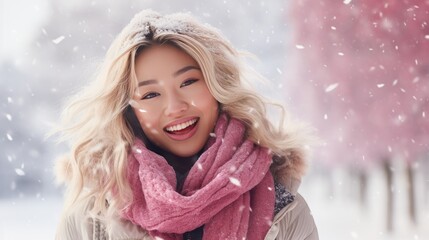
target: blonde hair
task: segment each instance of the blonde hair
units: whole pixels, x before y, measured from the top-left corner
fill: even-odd
[[[126,175],[127,153],[135,137],[135,133],[124,116],[130,100],[137,88],[137,80],[135,74],[135,58],[139,49],[155,44],[171,44],[178,47],[194,58],[200,66],[210,92],[220,104],[221,110],[230,116],[240,120],[246,125],[248,138],[272,151],[281,165],[294,149],[304,148],[294,137],[294,133],[283,119],[279,127],[274,127],[267,117],[266,101],[257,94],[244,86],[246,72],[242,66],[240,53],[230,45],[215,28],[197,22],[187,14],[175,14],[162,16],[152,10],[145,10],[136,15],[113,42],[94,81],[69,101],[62,114],[61,140],[71,142],[70,152],[59,164],[60,177],[69,185],[64,209],[71,211],[82,201],[92,201],[93,205],[90,209],[90,213],[95,216],[111,217],[125,207],[132,197]],[[280,106],[283,117],[285,110]]]

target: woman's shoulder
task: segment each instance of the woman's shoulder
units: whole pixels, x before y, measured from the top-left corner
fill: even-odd
[[[284,157],[276,158],[274,155],[271,171],[275,180],[276,197],[275,212],[276,214],[269,232],[267,235],[266,239],[289,240],[289,239],[316,240],[318,239],[318,232],[310,209],[304,198],[297,192],[301,184],[301,180],[304,174],[306,166],[306,163],[301,152],[295,150],[290,152],[290,154]]]
[[[272,227],[267,235],[266,239],[289,240],[289,239],[316,240],[318,239],[318,232],[310,209],[304,198],[299,194],[293,196],[293,201],[289,203],[282,209],[277,213],[273,221]],[[286,199],[290,199],[288,196]]]
[[[106,226],[103,226],[103,223],[99,223],[105,228],[105,235],[103,236],[110,236],[106,239],[122,239],[143,240],[147,240],[152,239],[146,231],[140,227],[134,224],[129,221],[119,218],[114,218],[113,220],[112,218],[107,227],[108,230],[106,230]]]
[[[141,240],[150,239],[146,231],[128,221],[125,220],[119,217],[112,217],[107,220],[102,220],[89,214],[89,210],[94,202],[89,200],[87,201],[82,201],[76,204],[73,208],[66,211],[63,215],[57,230],[56,239],[60,240],[77,239],[87,240],[122,239],[128,239]]]
[[[57,228],[56,237],[57,240],[80,239],[84,240],[88,240],[93,239],[93,221],[88,214],[88,210],[91,205],[89,201],[78,201],[71,207],[63,210],[63,212]]]

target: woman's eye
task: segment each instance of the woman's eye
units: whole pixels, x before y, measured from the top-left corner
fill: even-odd
[[[185,81],[180,85],[180,87],[184,87],[192,84],[198,81],[198,79],[189,79]]]
[[[144,99],[150,99],[160,95],[159,93],[151,92],[146,94],[141,98]]]

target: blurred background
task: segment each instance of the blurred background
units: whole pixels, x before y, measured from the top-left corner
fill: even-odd
[[[266,96],[282,102],[292,117],[315,126],[321,145],[313,148],[308,171],[300,190],[310,205],[322,239],[429,239],[429,106],[429,0],[338,0],[312,1],[308,0],[270,1],[204,1],[200,0],[164,1],[147,0],[133,1],[0,0],[0,239],[53,239],[62,204],[63,188],[55,185],[53,166],[56,157],[67,150],[67,146],[55,144],[55,138],[44,138],[58,120],[62,104],[67,97],[77,92],[91,77],[113,39],[135,14],[146,7],[163,13],[190,12],[202,21],[219,28],[236,48],[254,53],[260,61],[251,61],[252,66],[268,79],[269,83],[257,88]]]

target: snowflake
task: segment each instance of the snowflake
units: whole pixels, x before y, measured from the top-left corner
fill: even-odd
[[[239,187],[241,187],[241,183],[240,180],[237,179],[233,177],[229,177],[230,182],[235,185]]]

